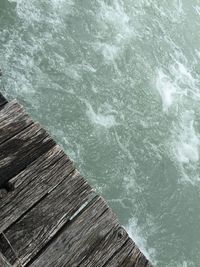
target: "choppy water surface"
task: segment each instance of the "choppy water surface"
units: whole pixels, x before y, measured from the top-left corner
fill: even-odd
[[[200,267],[200,166],[199,162],[200,126],[200,0],[194,0],[74,0],[0,0],[0,64],[4,71],[1,87],[8,98],[16,97],[25,105],[34,118],[42,123],[75,161],[80,171],[88,180],[107,200],[118,215],[120,220],[147,256],[157,266],[166,267]]]

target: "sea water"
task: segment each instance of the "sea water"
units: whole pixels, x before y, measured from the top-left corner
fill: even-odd
[[[0,66],[4,72],[1,81],[1,90],[8,99],[16,98],[25,106],[29,113],[47,129],[76,163],[77,168],[107,201],[117,214],[121,222],[146,256],[150,259],[155,266],[168,267],[200,267],[200,101],[200,0],[0,0]]]

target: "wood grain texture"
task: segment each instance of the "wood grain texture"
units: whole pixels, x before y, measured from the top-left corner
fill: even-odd
[[[1,144],[12,137],[20,132],[34,122],[30,119],[30,118],[25,112],[22,106],[15,101],[13,101],[4,106],[6,107],[0,111],[0,144]]]
[[[16,175],[25,168],[31,163],[43,154],[53,147],[55,143],[49,136],[46,132],[38,123],[35,123],[30,125],[30,126],[0,145],[0,188],[4,186],[6,182]]]
[[[146,258],[140,251],[139,249],[129,237],[126,243],[118,250],[104,266],[105,267],[111,267],[115,266],[126,267],[147,267],[148,262],[149,263],[148,267],[152,267],[151,265]]]
[[[60,148],[59,146],[55,146],[48,152],[44,154],[35,161],[30,165],[23,171],[9,181],[15,184],[15,190],[7,194],[7,196],[0,200],[0,232],[2,232],[18,219],[37,202],[52,190],[64,180],[74,169],[73,164]]]
[[[98,245],[99,246],[95,246],[88,256],[81,262],[80,266],[83,267],[107,266],[107,263],[113,256],[114,255],[119,252],[128,239],[129,238],[127,233],[119,224],[113,225],[112,221],[108,224],[108,228],[110,225],[110,230],[108,234],[104,237]],[[134,246],[134,243],[130,245]]]
[[[21,263],[24,265],[42,249],[57,233],[63,226],[70,221],[71,216],[89,199],[92,192],[91,188],[84,180],[77,171],[65,178],[60,185],[44,198],[34,207],[6,230],[5,229],[4,234],[9,241],[16,252]],[[15,258],[11,255],[13,255],[9,249],[2,249],[1,251],[10,261],[13,265],[15,262]]]
[[[10,255],[12,255],[12,258],[16,260],[14,261],[19,263],[17,256],[11,245],[9,241],[3,233],[1,233],[0,236],[0,252],[4,257],[4,259],[7,259],[7,260],[8,262],[8,259],[9,259],[9,263],[10,263],[10,260],[11,259],[5,257],[5,256],[3,252],[4,250],[8,250],[10,251]]]
[[[73,267],[78,266],[103,266],[106,260],[104,257],[109,258],[113,254],[113,250],[109,250],[108,244],[106,241],[106,237],[111,233],[113,228],[117,231],[119,225],[116,217],[108,207],[104,200],[99,197],[81,214],[74,219],[68,227],[66,227],[53,243],[35,260],[31,267],[36,267],[53,266],[58,267],[65,266],[69,266]],[[121,235],[116,234],[113,240],[120,246]],[[96,256],[96,258],[91,261],[89,260]],[[104,254],[107,249],[107,255]],[[101,248],[103,249],[101,254]]]
[[[11,267],[10,263],[6,260],[4,256],[0,253],[0,267]]]
[[[132,267],[145,267],[148,262],[135,245],[126,232],[119,224],[115,216],[102,198],[97,198],[97,200],[93,203],[67,227],[62,232],[30,266],[33,267],[42,267],[49,266],[61,267],[65,266],[76,267]]]

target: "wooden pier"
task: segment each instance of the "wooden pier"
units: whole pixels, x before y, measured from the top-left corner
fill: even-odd
[[[125,231],[120,225],[115,215],[105,202],[90,186],[75,168],[71,160],[40,125],[32,120],[17,101],[8,102],[0,93],[0,267],[20,266],[43,267],[60,267],[64,266],[71,267],[145,267],[150,267],[151,265]]]

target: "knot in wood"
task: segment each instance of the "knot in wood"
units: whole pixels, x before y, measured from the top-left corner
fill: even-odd
[[[117,235],[119,239],[123,238],[124,234],[124,230],[123,229],[119,229],[118,233],[117,234]]]

